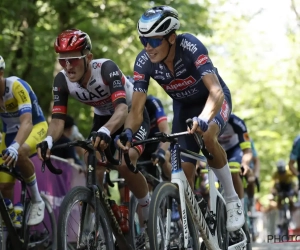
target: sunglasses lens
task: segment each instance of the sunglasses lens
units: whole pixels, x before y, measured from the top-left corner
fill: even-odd
[[[64,68],[65,67],[69,64],[73,66],[73,67],[77,66],[80,61],[80,58],[73,58],[71,59],[66,58],[62,59],[59,59],[59,61],[60,65]]]
[[[155,48],[161,45],[162,43],[162,39],[156,38],[150,38],[149,41],[150,46],[153,48]]]
[[[161,45],[163,40],[163,39],[158,38],[154,38],[140,37],[140,40],[144,47],[146,47],[149,42],[149,45],[153,48],[155,48]]]

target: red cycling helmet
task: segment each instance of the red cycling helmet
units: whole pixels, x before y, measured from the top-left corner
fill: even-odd
[[[76,29],[70,29],[64,31],[60,34],[57,37],[54,45],[56,53],[70,52],[73,51],[82,51],[86,49],[91,51],[92,47],[92,46],[90,38],[88,34],[80,30]]]

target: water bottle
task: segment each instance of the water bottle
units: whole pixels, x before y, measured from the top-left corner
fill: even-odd
[[[7,210],[9,214],[11,219],[14,220],[15,216],[14,207],[10,199],[4,198],[4,201],[7,208]]]
[[[24,211],[23,204],[20,202],[19,202],[14,205],[14,207],[15,217],[13,223],[14,221],[14,226],[17,228],[21,228],[22,224],[23,216],[23,209]]]
[[[128,233],[130,229],[129,222],[129,210],[127,206],[125,205],[120,205],[119,208],[119,210],[121,214],[121,218],[119,222],[119,224],[123,233]]]

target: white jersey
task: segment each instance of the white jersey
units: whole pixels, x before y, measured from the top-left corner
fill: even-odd
[[[131,104],[133,89],[133,85],[125,76],[114,62],[108,59],[97,59],[91,61],[91,76],[86,88],[81,87],[79,83],[70,81],[67,76],[65,71],[63,69],[55,78],[53,88],[54,99],[53,114],[54,117],[67,113],[67,105],[68,95],[70,95],[81,102],[94,107],[94,113],[101,116],[112,115],[117,104],[122,103],[126,103],[129,107]]]

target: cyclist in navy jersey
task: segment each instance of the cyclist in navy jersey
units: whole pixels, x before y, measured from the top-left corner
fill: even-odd
[[[133,87],[132,83],[129,81],[114,62],[108,59],[93,59],[91,40],[88,35],[80,30],[72,29],[63,32],[57,37],[54,45],[56,53],[59,54],[59,62],[63,69],[55,76],[54,80],[53,89],[54,103],[52,111],[52,119],[49,125],[46,138],[42,143],[38,145],[38,155],[42,159],[41,150],[46,151],[46,158],[50,158],[50,150],[54,142],[59,139],[63,131],[67,113],[68,97],[71,96],[81,102],[94,108],[94,122],[91,132],[94,131],[98,134],[93,142],[94,147],[100,150],[104,150],[110,145],[113,154],[114,142],[113,140],[117,134],[121,133],[131,102]],[[144,177],[141,173],[133,174],[127,167],[123,158],[122,165],[118,167],[119,172],[126,181],[129,188],[137,198],[142,208],[143,214],[143,219],[147,221],[150,200],[147,183]],[[146,138],[149,132],[150,121],[146,109],[143,112],[143,120],[139,128],[132,138],[135,140],[142,140]],[[143,151],[143,146],[138,146],[129,151],[129,155],[132,163],[135,164],[140,155]]]
[[[177,35],[175,31],[179,29],[180,24],[177,11],[170,6],[158,6],[147,10],[138,21],[137,29],[144,48],[137,57],[134,66],[134,91],[132,101],[132,107],[126,120],[124,132],[130,140],[139,127],[142,121],[142,115],[147,96],[149,81],[151,76],[160,85],[173,100],[173,108],[174,114],[172,132],[180,132],[187,129],[185,121],[189,118],[193,118],[193,127],[191,133],[196,132],[202,134],[207,149],[214,156],[213,160],[208,160],[208,164],[212,167],[217,177],[223,185],[227,211],[227,231],[234,231],[242,227],[245,221],[241,202],[234,188],[225,152],[218,142],[217,138],[222,132],[229,118],[231,111],[231,96],[228,88],[210,59],[206,47],[194,36],[188,33]],[[195,165],[195,160],[183,157],[182,166],[191,186],[194,187]],[[179,137],[179,144],[183,147],[195,152],[199,152],[199,148],[192,136]],[[127,151],[130,145],[128,142],[125,147],[118,140],[118,146]]]

